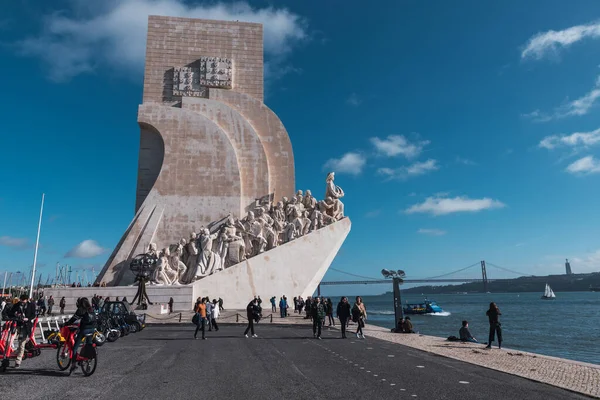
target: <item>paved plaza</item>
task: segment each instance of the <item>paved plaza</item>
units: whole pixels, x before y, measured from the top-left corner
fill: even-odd
[[[467,363],[369,337],[365,341],[352,338],[341,340],[337,330],[324,329],[323,340],[313,339],[311,330],[306,326],[280,326],[261,323],[256,326],[257,339],[243,338],[243,325],[222,325],[218,332],[207,332],[207,340],[192,340],[194,327],[190,324],[151,326],[138,334],[122,338],[99,348],[99,367],[92,377],[84,379],[79,370],[70,377],[57,370],[54,351],[49,350],[37,358],[25,361],[20,370],[10,370],[0,377],[3,398],[11,399],[126,398],[142,398],[281,399],[383,399],[400,398],[451,399],[577,399],[586,397],[554,387]]]

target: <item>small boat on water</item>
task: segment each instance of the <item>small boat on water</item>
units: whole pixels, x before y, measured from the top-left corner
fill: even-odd
[[[440,313],[444,310],[434,301],[426,300],[424,302],[416,304],[405,304],[403,310],[404,314],[415,315],[419,315],[435,313]]]
[[[556,296],[553,291],[549,285],[550,284],[546,284],[545,291],[542,297],[540,298],[548,300],[555,299]]]

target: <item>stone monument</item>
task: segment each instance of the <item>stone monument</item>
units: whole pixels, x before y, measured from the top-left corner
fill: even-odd
[[[350,230],[350,220],[344,216],[343,190],[333,183],[334,173],[329,173],[325,183],[325,198],[319,202],[310,191],[295,191],[294,162],[291,142],[282,122],[263,102],[263,30],[261,24],[155,16],[149,16],[143,100],[137,112],[141,133],[135,215],[95,282],[110,287],[132,285],[135,278],[128,267],[136,255],[149,252],[158,260],[147,291],[152,298],[152,285],[174,291],[182,288],[191,303],[196,296],[222,297],[230,307],[244,307],[253,295],[290,297],[312,295]]]

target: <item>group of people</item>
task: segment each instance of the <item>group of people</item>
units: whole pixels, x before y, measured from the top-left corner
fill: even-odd
[[[55,300],[52,295],[50,296],[44,296],[42,292],[34,299],[30,299],[28,300],[33,306],[35,310],[35,315],[41,317],[54,315],[53,310],[54,310]],[[20,303],[20,297],[27,296],[26,294],[19,297],[6,297],[0,298],[0,321],[6,318],[7,314],[14,305]],[[64,314],[64,310],[66,303],[65,297],[62,297],[59,303],[60,315]]]
[[[486,316],[488,317],[489,327],[489,334],[486,348],[490,349],[497,335],[498,343],[498,348],[502,349],[502,333],[501,324],[499,320],[499,316],[502,315],[499,308],[495,302],[490,303],[489,308],[486,312]],[[459,338],[452,336],[448,340],[454,340],[463,342],[478,343],[480,342],[471,334],[469,327],[469,322],[463,319],[461,328],[459,330]]]
[[[209,332],[213,330],[218,331],[219,329],[217,321],[220,314],[220,310],[222,309],[222,300],[213,299],[212,300],[208,297],[198,298],[194,306],[194,310],[195,314],[193,320],[196,326],[196,329],[194,335],[194,339],[198,339],[198,332],[201,332],[201,339],[206,341],[206,337],[205,333],[207,324]]]

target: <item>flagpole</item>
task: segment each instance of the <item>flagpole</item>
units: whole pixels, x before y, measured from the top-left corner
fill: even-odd
[[[2,297],[4,297],[5,290],[6,286],[7,276],[8,272],[6,271],[5,270],[4,277],[4,281],[2,291]]]
[[[33,264],[32,269],[32,274],[30,288],[29,297],[32,298],[33,294],[33,289],[35,277],[38,248],[39,246],[39,241],[41,226],[42,219],[43,209],[45,194],[42,194],[42,199],[40,211],[40,215],[39,219],[37,235],[35,248]]]

